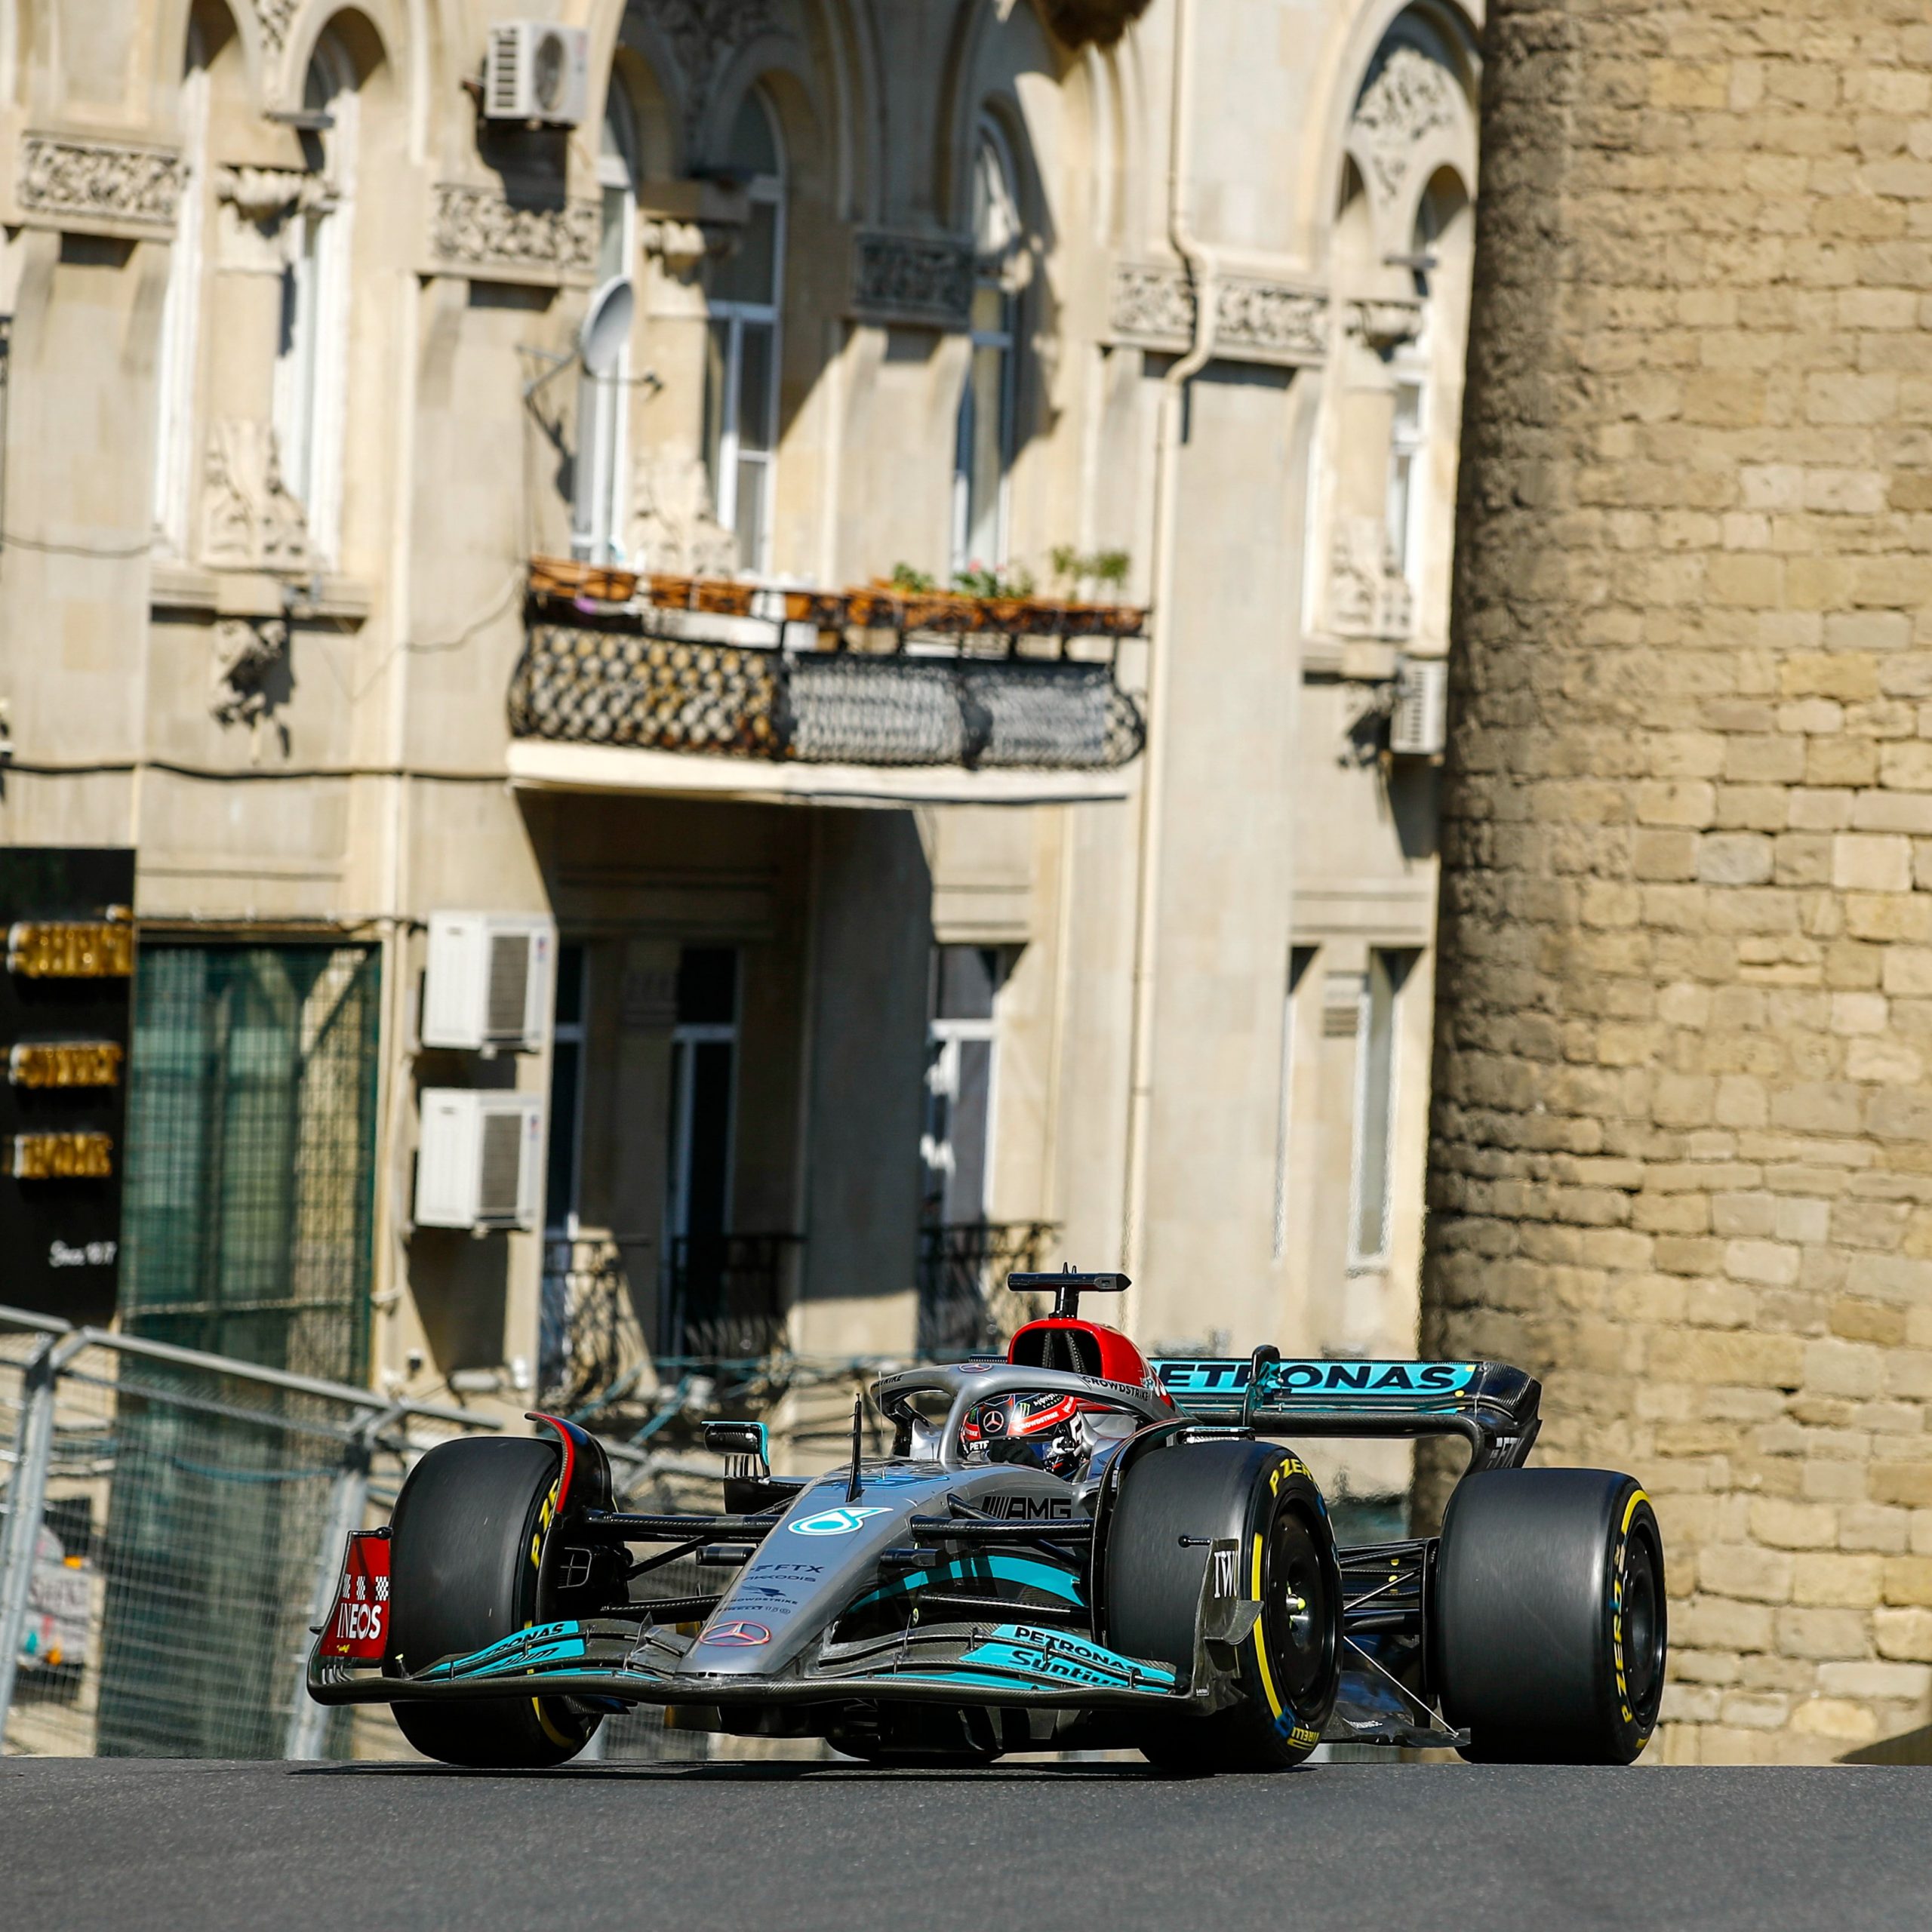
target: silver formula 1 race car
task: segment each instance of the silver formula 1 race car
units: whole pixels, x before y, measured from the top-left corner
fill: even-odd
[[[1633,1478],[1606,1471],[1523,1468],[1537,1431],[1538,1383],[1494,1363],[1287,1360],[1266,1346],[1245,1359],[1146,1359],[1122,1333],[1079,1316],[1081,1294],[1125,1287],[1120,1275],[1014,1275],[1014,1288],[1055,1291],[1054,1314],[1020,1328],[1005,1358],[886,1374],[872,1393],[896,1437],[889,1457],[864,1457],[857,1416],[850,1466],[809,1480],[772,1476],[761,1424],[712,1423],[706,1438],[728,1460],[720,1514],[651,1516],[615,1509],[608,1457],[594,1436],[554,1417],[538,1438],[454,1440],[429,1451],[408,1478],[387,1527],[351,1537],[338,1598],[309,1658],[309,1690],[325,1705],[386,1700],[417,1749],[451,1764],[535,1767],[562,1764],[585,1747],[605,1714],[654,1703],[681,1729],[826,1740],[839,1752],[875,1762],[987,1762],[1005,1752],[1130,1748],[1178,1769],[1257,1771],[1294,1766],[1324,1740],[1455,1749],[1484,1761],[1629,1763],[1655,1725],[1664,1674],[1666,1614],[1662,1540],[1650,1504]],[[1304,1463],[1273,1438],[1459,1435],[1472,1454],[1438,1537],[1338,1549],[1322,1494]],[[652,1598],[653,1571],[682,1556],[734,1574],[716,1594]]]

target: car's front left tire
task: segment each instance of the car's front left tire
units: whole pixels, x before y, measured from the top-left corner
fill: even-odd
[[[540,1597],[538,1556],[561,1463],[554,1443],[526,1438],[470,1438],[448,1441],[429,1450],[408,1477],[392,1513],[390,1555],[392,1611],[385,1671],[418,1670],[451,1655],[468,1654],[549,1617]],[[559,1698],[525,1697],[447,1702],[398,1701],[392,1707],[398,1726],[415,1749],[446,1763],[462,1766],[532,1768],[557,1766],[578,1755],[599,1721]]]

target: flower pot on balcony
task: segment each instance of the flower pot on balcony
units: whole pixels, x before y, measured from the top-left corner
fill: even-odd
[[[531,595],[555,596],[617,604],[628,603],[635,593],[640,578],[636,572],[578,560],[538,556],[530,560],[528,583]]]

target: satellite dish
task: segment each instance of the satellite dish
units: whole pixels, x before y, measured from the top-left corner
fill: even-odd
[[[595,291],[578,334],[578,350],[586,370],[594,378],[605,378],[614,374],[630,334],[635,307],[635,287],[629,278],[618,275],[605,281]]]

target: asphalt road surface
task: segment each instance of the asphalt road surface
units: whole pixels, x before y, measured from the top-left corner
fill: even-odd
[[[72,1927],[368,1932],[433,1927],[866,1932],[876,1927],[1115,1932],[1454,1927],[1831,1930],[1932,1927],[1932,1769],[1579,1770],[1342,1764],[1269,1779],[1174,1780],[1116,1763],[888,1774],[814,1763],[612,1764],[533,1775],[453,1772],[426,1765],[337,1766],[8,1758],[0,1761],[0,1924],[36,1932]]]

